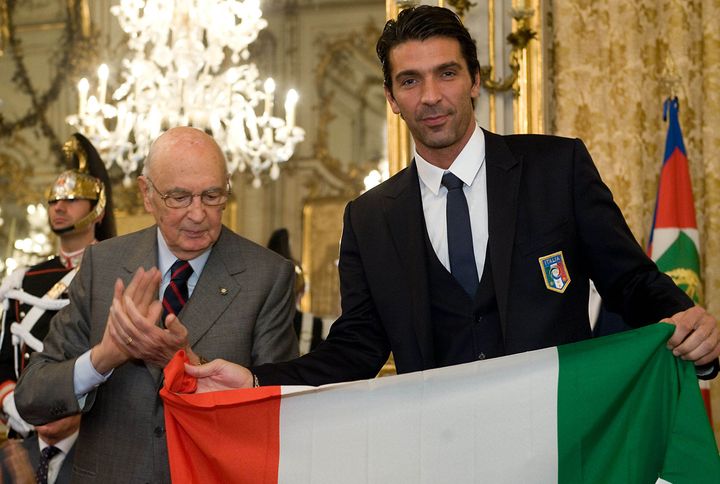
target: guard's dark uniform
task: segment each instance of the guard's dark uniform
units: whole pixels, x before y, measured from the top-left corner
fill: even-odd
[[[22,283],[22,289],[33,296],[42,297],[72,269],[63,265],[60,257],[55,257],[31,267],[25,274]],[[0,382],[17,379],[15,374],[12,335],[10,331],[10,325],[14,322],[20,322],[33,306],[26,304],[21,304],[16,300],[10,300],[9,304],[8,313],[5,319],[5,335],[0,348]],[[32,329],[31,334],[40,340],[44,339],[49,330],[49,324],[51,319],[57,311],[46,310],[40,317]],[[34,350],[24,344],[21,350],[20,371],[24,368],[30,353]]]

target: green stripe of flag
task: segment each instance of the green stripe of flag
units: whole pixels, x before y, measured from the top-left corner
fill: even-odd
[[[654,483],[661,477],[675,484],[718,484],[720,480],[720,461],[707,417],[704,413],[693,365],[675,358],[664,346],[674,328],[664,323],[603,338],[609,344],[600,344],[597,339],[559,347],[558,432],[559,483]],[[664,469],[661,476],[655,470],[660,468]]]

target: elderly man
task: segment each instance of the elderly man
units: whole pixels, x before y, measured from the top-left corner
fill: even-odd
[[[294,268],[290,262],[222,227],[221,216],[230,190],[223,152],[210,136],[192,127],[171,128],[152,144],[139,183],[146,209],[155,216],[156,226],[93,246],[86,251],[81,268],[69,291],[70,303],[54,319],[42,353],[34,354],[16,389],[16,403],[21,415],[35,425],[83,411],[83,423],[78,437],[73,482],[170,482],[162,405],[158,395],[163,367],[178,348],[190,349],[201,358],[222,358],[246,365],[286,360],[297,355],[297,342],[292,328]],[[107,327],[113,297],[121,301],[124,288],[135,270],[143,284],[130,283],[126,292],[137,296],[145,316],[143,330],[120,338]]]

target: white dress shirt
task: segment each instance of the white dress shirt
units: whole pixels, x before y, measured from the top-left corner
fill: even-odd
[[[420,188],[425,221],[430,241],[439,260],[447,270],[451,271],[448,251],[446,209],[447,194],[448,190],[441,183],[443,173],[450,171],[464,182],[463,190],[468,204],[473,242],[473,247],[478,277],[482,277],[489,236],[488,225],[487,180],[486,173],[484,132],[476,125],[475,130],[468,142],[448,170],[444,170],[429,163],[415,151],[414,155],[420,181]]]
[[[77,358],[74,368],[74,390],[82,409],[87,393],[107,380],[112,375],[112,370],[104,375],[98,373],[92,364],[90,357],[91,349]],[[161,299],[165,289],[170,284],[170,268],[177,258],[170,250],[158,227],[157,231],[158,251],[158,268],[163,275],[158,297]],[[192,294],[211,252],[212,246],[199,256],[189,261],[193,269],[193,273],[188,280],[188,295]]]
[[[61,451],[51,458],[48,464],[48,484],[54,484],[58,477],[62,465],[68,454],[77,440],[79,433],[79,430],[53,445]],[[49,446],[38,434],[38,441],[40,453]]]
[[[163,275],[158,295],[161,300],[165,291],[171,280],[171,266],[178,259],[170,250],[158,228],[157,236],[158,244],[158,268]],[[189,261],[192,268],[193,272],[188,279],[187,283],[188,287],[188,296],[191,296],[198,281],[204,267],[211,252],[211,247],[199,256]]]

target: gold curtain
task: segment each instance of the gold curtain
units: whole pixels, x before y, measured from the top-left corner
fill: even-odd
[[[553,39],[549,62],[554,110],[552,129],[555,134],[582,138],[587,145],[606,183],[610,186],[636,237],[645,245],[650,228],[667,127],[662,120],[662,102],[668,93],[662,81],[673,77],[673,69],[679,81],[675,88],[680,104],[680,121],[690,166],[700,237],[706,306],[716,317],[720,316],[720,163],[720,34],[716,21],[720,16],[720,3],[716,0],[553,0],[549,14]],[[720,441],[720,381],[712,384],[713,408],[716,438]]]

